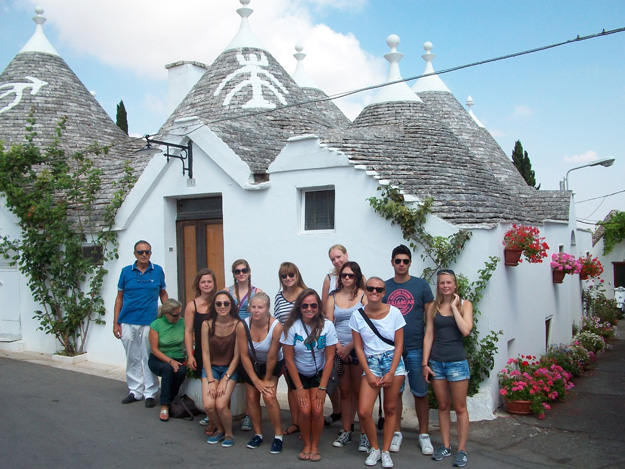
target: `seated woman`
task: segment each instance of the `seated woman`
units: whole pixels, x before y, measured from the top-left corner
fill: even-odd
[[[204,368],[202,376],[207,378],[208,384],[207,393],[204,397],[205,409],[210,421],[216,425],[216,432],[208,438],[207,443],[216,444],[222,441],[222,447],[232,447],[235,443],[232,427],[232,415],[228,404],[238,379],[239,349],[237,345],[236,330],[237,325],[240,321],[236,304],[232,296],[226,290],[217,293],[211,302],[208,319],[202,324],[201,335]]]
[[[183,364],[185,357],[184,343],[185,321],[180,316],[182,305],[179,301],[171,298],[163,303],[159,310],[159,317],[150,324],[149,340],[151,349],[148,365],[151,371],[162,378],[161,383],[160,402],[161,406],[160,413],[160,420],[164,422],[169,421],[169,406],[178,393],[186,375],[186,370]]]
[[[452,403],[457,417],[458,450],[453,465],[462,468],[467,462],[466,444],[468,439],[469,419],[466,402],[470,373],[462,338],[469,335],[473,327],[473,306],[471,302],[460,298],[455,273],[448,269],[438,271],[435,301],[426,313],[426,323],[423,353],[423,374],[427,382],[431,382],[437,400],[440,429],[443,445],[439,447],[432,457],[436,462],[451,455],[450,430],[450,410]]]
[[[323,316],[321,299],[315,290],[305,289],[298,297],[284,327],[284,332],[281,339],[288,375],[288,384],[296,393],[299,410],[298,422],[304,443],[304,450],[298,455],[299,460],[320,461],[319,442],[324,423],[323,416],[323,408],[326,396],[327,386],[334,364],[335,345],[338,341],[334,325]]]
[[[247,407],[255,435],[246,446],[251,449],[255,449],[263,442],[262,427],[262,416],[260,404],[260,397],[262,393],[266,409],[274,428],[274,439],[270,450],[271,454],[279,454],[282,450],[283,436],[280,409],[276,394],[278,380],[284,366],[284,361],[280,341],[283,328],[280,322],[270,315],[270,300],[267,294],[259,292],[249,302],[248,310],[251,316],[241,321],[237,326],[237,338],[240,354],[241,365],[240,369],[243,379],[246,383]]]
[[[394,467],[389,451],[396,425],[397,413],[397,403],[407,372],[402,358],[403,344],[403,328],[406,323],[400,311],[396,307],[382,303],[385,291],[385,282],[378,277],[371,277],[366,284],[367,305],[353,314],[350,320],[356,354],[363,368],[363,374],[360,389],[358,415],[361,426],[365,431],[371,446],[365,465],[374,467],[381,458],[383,468]],[[384,389],[384,399],[383,404],[385,419],[383,431],[383,443],[381,452],[378,443],[377,429],[373,419],[373,407],[381,389]]]

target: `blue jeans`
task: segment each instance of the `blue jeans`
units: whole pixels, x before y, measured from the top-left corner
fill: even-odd
[[[380,378],[389,372],[391,367],[394,356],[394,351],[387,351],[379,354],[366,357],[369,368],[372,374]],[[407,373],[404,363],[403,358],[401,358],[395,371],[394,376],[405,376]],[[405,385],[405,380],[401,387],[400,392],[403,392]]]
[[[434,379],[440,380],[445,379],[452,382],[466,380],[470,379],[470,371],[467,360],[449,362],[445,362],[430,360],[429,364],[434,374]]]
[[[225,375],[229,367],[230,366],[226,366],[213,365],[211,368],[213,379],[217,380],[221,380]],[[231,375],[230,379],[236,382],[238,381],[239,375],[238,369]],[[203,366],[202,371],[202,378],[207,378],[206,372]]]
[[[159,359],[151,353],[148,360],[148,366],[153,373],[162,378],[161,381],[160,404],[163,405],[169,405],[177,395],[184,380],[186,375],[186,369],[184,365],[180,365],[176,373],[170,364]]]
[[[412,394],[417,397],[423,397],[427,395],[428,388],[428,384],[422,374],[422,364],[423,352],[422,348],[417,350],[408,350],[405,356],[405,365],[408,371],[409,384]]]

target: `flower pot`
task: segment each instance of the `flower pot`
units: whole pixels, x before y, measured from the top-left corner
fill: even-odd
[[[522,253],[522,249],[516,249],[504,248],[504,266],[517,266],[521,257]]]
[[[521,400],[509,400],[505,399],[506,408],[507,412],[511,414],[518,415],[527,415],[531,414],[531,401]]]
[[[553,283],[558,283],[558,284],[562,283],[564,278],[566,274],[566,272],[558,270],[553,270],[552,273],[553,279]]]

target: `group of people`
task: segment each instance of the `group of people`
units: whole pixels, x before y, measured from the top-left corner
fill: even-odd
[[[390,453],[400,451],[403,436],[401,431],[402,395],[407,375],[419,423],[419,445],[423,453],[438,461],[452,455],[450,436],[450,410],[452,403],[457,416],[458,444],[453,466],[463,467],[467,462],[466,446],[469,421],[466,405],[469,371],[462,339],[471,332],[473,324],[472,303],[459,297],[455,272],[447,270],[438,271],[435,296],[426,280],[409,275],[413,255],[406,245],[397,246],[390,257],[395,276],[385,281],[378,277],[365,278],[358,263],[350,261],[343,245],[333,245],[328,252],[334,269],[324,280],[321,296],[306,285],[296,264],[284,261],[278,270],[280,289],[275,298],[272,315],[270,297],[251,283],[251,267],[243,258],[232,263],[233,285],[218,292],[215,275],[210,269],[199,270],[192,284],[196,297],[185,306],[183,319],[181,303],[168,297],[162,268],[150,262],[151,247],[145,240],[135,244],[136,263],[121,270],[112,328],[126,349],[129,395],[121,401],[126,404],[145,398],[145,407],[154,407],[158,381],[154,375],[161,376],[160,420],[169,420],[169,407],[178,393],[188,367],[200,377],[208,443],[231,447],[235,442],[229,402],[237,382],[246,382],[246,416],[242,424],[254,432],[246,447],[256,449],[263,443],[261,395],[274,432],[270,453],[281,453],[284,435],[299,433],[304,446],[297,458],[314,462],[321,461],[319,442],[324,425],[340,419],[342,428],[332,446],[341,447],[351,442],[356,413],[361,431],[358,450],[367,452],[366,466],[394,467]],[[429,405],[427,395],[430,382],[437,400],[442,444],[435,452],[428,433]],[[284,431],[276,392],[280,376],[285,375],[292,421]],[[379,398],[384,412],[383,438],[380,445],[373,415],[374,404]],[[328,393],[332,397],[333,413],[324,419],[324,406]],[[157,318],[158,298],[163,302]]]

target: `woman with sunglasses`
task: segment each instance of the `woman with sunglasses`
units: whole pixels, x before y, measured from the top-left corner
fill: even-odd
[[[463,467],[467,462],[466,443],[468,438],[469,418],[466,402],[470,373],[462,338],[469,335],[473,327],[473,306],[471,302],[460,298],[455,273],[451,270],[440,270],[437,274],[437,285],[434,303],[426,313],[426,323],[423,354],[423,375],[428,383],[432,378],[432,386],[437,400],[440,429],[443,445],[439,447],[431,458],[438,461],[451,455],[450,432],[450,409],[452,404],[457,416],[458,450],[454,460],[454,466]]]
[[[222,447],[230,447],[234,445],[234,439],[232,427],[232,416],[229,406],[230,399],[238,379],[239,348],[237,344],[236,328],[239,322],[238,309],[230,292],[222,291],[217,293],[211,302],[208,319],[202,324],[201,335],[203,358],[203,368],[202,377],[207,379],[208,384],[207,393],[204,398],[206,412],[210,420],[216,427],[215,433],[207,439],[207,443],[216,444],[222,441]]]
[[[367,304],[362,273],[359,265],[355,262],[347,261],[340,267],[336,289],[330,296],[325,306],[326,316],[329,320],[334,322],[339,343],[336,350],[335,364],[338,368],[341,412],[343,428],[338,437],[333,443],[333,447],[341,447],[350,442],[355,414],[358,407],[358,396],[362,373],[362,369],[355,354],[352,331],[349,324],[352,314]],[[361,442],[364,446],[366,435],[362,431]]]
[[[186,370],[184,364],[185,354],[184,345],[185,321],[180,316],[182,304],[177,300],[170,298],[163,303],[159,310],[159,317],[150,324],[149,338],[151,353],[148,360],[148,365],[151,371],[158,376],[162,377],[160,397],[160,420],[166,423],[169,419],[169,406],[178,393],[186,375]]]
[[[288,262],[284,262],[280,265],[279,272],[280,291],[276,295],[274,305],[274,316],[283,326],[288,318],[298,295],[307,288],[298,268],[294,263]],[[283,435],[289,435],[299,432],[298,419],[298,409],[297,400],[294,391],[288,389],[288,401],[293,423],[284,430]]]
[[[247,407],[255,434],[246,446],[251,449],[257,449],[263,442],[262,425],[262,416],[260,404],[260,396],[262,395],[266,409],[274,428],[275,435],[270,450],[271,454],[279,454],[282,450],[283,436],[280,409],[276,394],[278,380],[284,367],[284,362],[280,339],[283,329],[282,324],[270,315],[270,300],[268,295],[262,292],[256,294],[249,302],[250,317],[241,321],[237,326],[237,341],[239,346],[241,365],[240,369],[243,379],[246,383]]]
[[[297,458],[316,462],[320,461],[319,442],[324,423],[323,418],[323,408],[326,396],[327,384],[332,372],[335,347],[338,341],[334,325],[324,317],[320,298],[315,290],[306,289],[299,295],[284,327],[284,332],[281,339],[288,376],[287,381],[291,389],[295,390],[299,409],[299,417],[298,421],[305,446]]]
[[[238,307],[239,316],[242,320],[250,316],[247,310],[249,300],[257,293],[262,291],[262,290],[252,285],[251,278],[251,269],[249,263],[244,259],[237,259],[232,265],[232,271],[235,283],[227,288],[230,294],[235,300]]]
[[[366,287],[367,305],[352,315],[349,324],[352,330],[355,351],[359,361],[362,365],[363,373],[360,391],[358,413],[360,424],[365,431],[371,447],[369,454],[365,461],[365,465],[374,467],[381,458],[383,468],[394,467],[389,451],[394,433],[397,417],[397,403],[407,372],[402,358],[403,344],[403,329],[406,323],[400,311],[395,307],[382,302],[385,291],[385,282],[378,277],[372,277],[367,282]],[[385,417],[383,432],[383,443],[381,452],[378,443],[377,430],[373,418],[373,407],[381,389],[384,389],[383,405]]]

